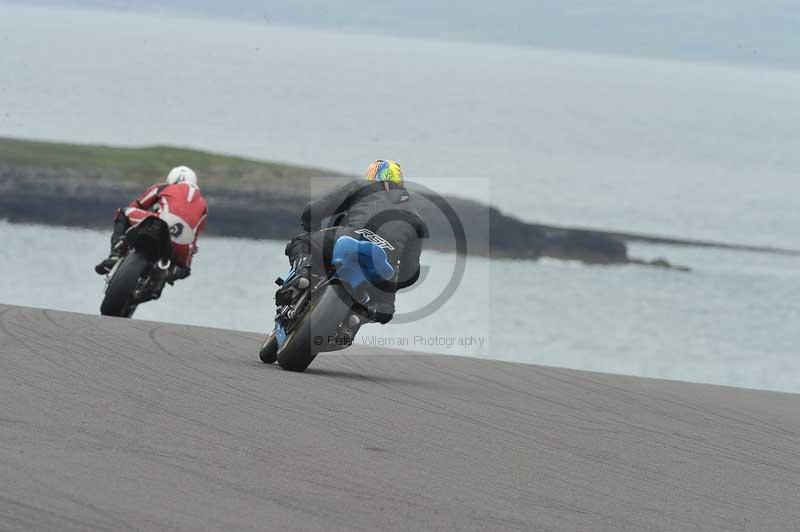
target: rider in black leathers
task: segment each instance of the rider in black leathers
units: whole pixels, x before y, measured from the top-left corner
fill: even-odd
[[[335,240],[344,234],[360,240],[370,240],[383,248],[396,272],[394,279],[378,287],[367,310],[369,319],[385,324],[391,320],[395,311],[395,294],[397,290],[413,285],[419,277],[422,241],[427,235],[427,229],[404,185],[400,164],[393,161],[378,160],[371,164],[366,174],[367,180],[353,180],[324,197],[308,203],[303,210],[301,217],[305,233],[296,236],[287,244],[285,252],[297,274],[296,279],[279,289],[275,297],[279,305],[292,300],[296,295],[295,291],[307,288],[310,272],[323,273],[330,257]],[[323,221],[330,218],[336,225],[320,231]]]

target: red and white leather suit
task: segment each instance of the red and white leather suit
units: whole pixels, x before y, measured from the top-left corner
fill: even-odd
[[[140,196],[129,204],[124,213],[132,226],[149,216],[157,216],[169,224],[174,253],[174,262],[183,267],[189,267],[193,256],[197,248],[196,242],[199,236],[205,228],[207,216],[207,204],[198,187],[185,181],[177,184],[157,184],[150,187]]]

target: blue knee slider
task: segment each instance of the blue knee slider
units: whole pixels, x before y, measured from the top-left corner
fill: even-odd
[[[377,284],[391,280],[395,274],[395,268],[389,263],[386,251],[376,244],[369,241],[361,241],[348,236],[340,236],[334,246],[331,258],[331,263],[336,270],[336,277],[356,289],[366,282]]]

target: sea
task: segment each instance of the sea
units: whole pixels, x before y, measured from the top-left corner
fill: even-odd
[[[358,173],[374,158],[398,158],[411,178],[440,192],[487,202],[523,220],[800,249],[799,178],[800,71],[547,50],[527,47],[358,34],[171,15],[0,5],[0,136],[131,146],[169,144]],[[414,350],[800,393],[799,257],[713,249],[632,245],[631,255],[646,258],[664,257],[693,269],[690,273],[639,266],[590,266],[551,259],[534,262],[469,257],[457,289],[438,310],[422,318],[362,328],[360,342]],[[136,318],[263,332],[271,328],[273,280],[286,269],[282,242],[203,237],[192,278],[166,290],[161,301],[141,306]],[[107,251],[108,233],[0,222],[0,302],[97,314],[104,284],[91,267]],[[456,267],[456,256],[426,251],[422,258],[429,273],[423,283],[398,297],[399,311],[411,314],[437,300]]]

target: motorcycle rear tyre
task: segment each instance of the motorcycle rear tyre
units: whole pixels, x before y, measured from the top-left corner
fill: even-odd
[[[325,287],[324,292],[318,296],[316,304],[309,308],[277,353],[277,361],[283,369],[302,373],[314,359],[320,350],[320,346],[332,335],[336,333],[339,324],[346,319],[350,312],[350,296],[341,285],[335,284]]]
[[[130,318],[137,307],[132,302],[132,297],[141,277],[150,266],[149,260],[132,250],[128,255],[121,259],[122,261],[110,281],[100,309],[102,315]]]

